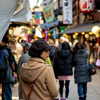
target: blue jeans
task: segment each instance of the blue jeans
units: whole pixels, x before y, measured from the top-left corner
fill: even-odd
[[[81,97],[86,96],[87,92],[87,83],[78,83],[78,93],[79,97]]]
[[[12,100],[12,96],[11,83],[3,83],[2,86],[2,100]]]

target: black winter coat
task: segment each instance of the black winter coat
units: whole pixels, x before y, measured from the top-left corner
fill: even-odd
[[[54,63],[54,72],[57,79],[58,76],[67,75],[73,75],[72,69],[72,65],[73,67],[74,65],[76,61],[75,62],[75,57],[74,56],[70,50],[61,50],[57,52],[55,56]]]
[[[76,61],[77,61],[74,73],[75,75],[74,74],[75,79],[75,83],[79,83],[90,82],[91,81],[91,77],[89,73],[88,60],[87,62],[88,55],[85,49],[80,50],[82,49],[78,50],[76,54],[75,53]]]

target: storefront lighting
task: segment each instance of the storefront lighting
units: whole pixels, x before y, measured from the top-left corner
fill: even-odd
[[[75,34],[76,35],[78,35],[77,31]]]
[[[73,37],[75,40],[77,37],[77,35],[74,34]]]
[[[89,31],[89,35],[92,35],[94,33],[90,32]]]
[[[66,37],[67,36],[65,33],[62,35]]]
[[[93,26],[91,31],[95,34],[99,32],[100,28],[99,26]]]
[[[89,34],[85,34],[85,37],[86,39],[89,38]]]
[[[44,34],[41,35],[44,37]]]
[[[52,36],[50,35],[52,34],[48,33],[49,36]]]
[[[84,32],[80,33],[83,35],[86,33]]]

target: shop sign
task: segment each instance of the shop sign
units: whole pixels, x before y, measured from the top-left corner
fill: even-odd
[[[43,0],[43,6],[42,4],[43,8],[47,7],[48,3],[48,0]]]
[[[57,29],[55,29],[57,28],[53,29],[53,34],[52,32],[53,38],[54,39],[58,38],[57,37]]]
[[[63,0],[63,24],[72,24],[72,0]]]
[[[44,40],[47,41],[48,41],[48,29],[45,29],[44,32]]]
[[[52,4],[53,0],[43,0],[43,6],[42,4],[43,8],[45,8],[49,5]]]
[[[95,8],[95,0],[80,0],[79,3],[79,8],[81,12],[85,14],[88,13],[93,12]]]
[[[54,13],[51,7],[52,6],[49,6],[45,8],[44,7],[43,12],[44,16],[47,23],[55,21],[54,20]]]

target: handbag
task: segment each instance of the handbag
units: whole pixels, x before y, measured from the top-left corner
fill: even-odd
[[[89,71],[90,75],[95,75],[97,73],[95,67],[91,64],[89,62]]]

